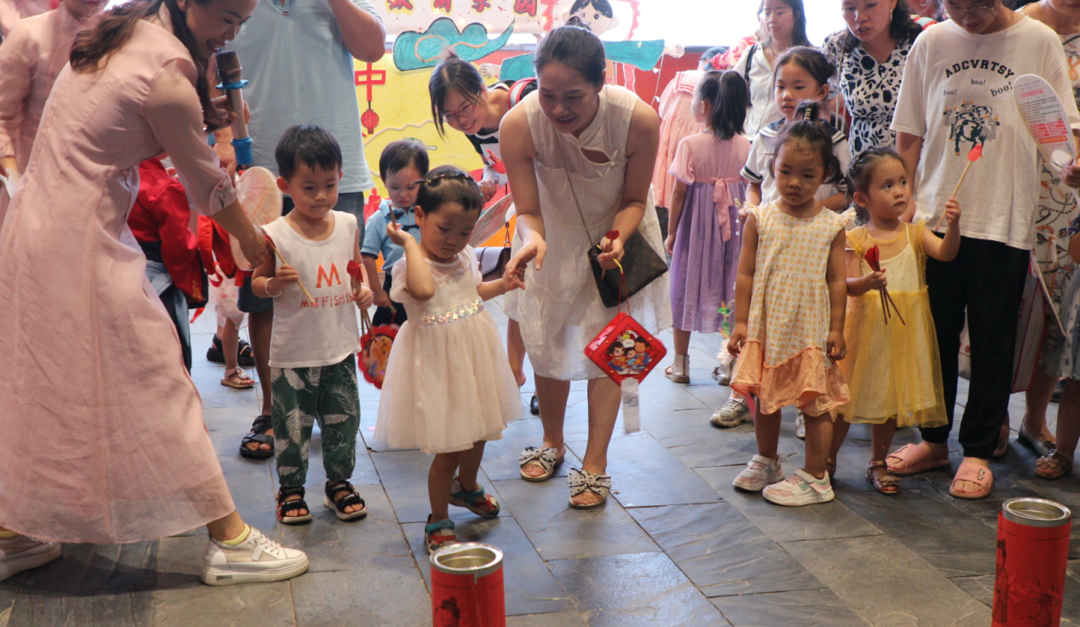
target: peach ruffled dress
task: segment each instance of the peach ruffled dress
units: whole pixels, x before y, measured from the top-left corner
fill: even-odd
[[[830,328],[831,306],[826,276],[831,245],[837,234],[844,230],[845,222],[832,211],[824,208],[813,218],[798,218],[783,213],[774,201],[766,206],[751,209],[756,221],[758,236],[756,263],[746,341],[734,371],[731,388],[745,395],[755,395],[761,413],[771,414],[788,405],[795,405],[807,415],[816,416],[831,412],[849,401],[849,391],[836,363],[828,358],[826,345]]]
[[[203,135],[203,114],[195,88],[196,68],[187,49],[174,37],[165,12],[155,22],[139,21],[130,39],[97,73],[75,74],[69,66],[61,72],[46,105],[24,176],[0,232],[0,397],[4,402],[0,425],[0,526],[49,540],[96,543],[127,543],[170,536],[223,517],[235,509],[203,420],[201,400],[184,366],[177,332],[144,273],[146,260],[125,222],[139,190],[138,163],[165,151],[171,156],[196,210],[211,215],[234,201],[233,187]]]

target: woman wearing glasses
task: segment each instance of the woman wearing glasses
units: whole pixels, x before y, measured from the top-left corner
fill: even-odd
[[[892,126],[917,194],[917,203],[904,215],[936,225],[974,147],[983,146],[983,159],[974,164],[958,197],[966,209],[959,255],[952,263],[927,260],[926,275],[938,342],[950,425],[922,431],[923,442],[893,452],[886,461],[894,474],[907,475],[949,465],[947,442],[957,390],[959,338],[967,315],[971,348],[972,372],[969,395],[959,435],[964,457],[949,490],[957,498],[976,499],[988,496],[994,483],[988,461],[1007,447],[1008,409],[1017,321],[1029,257],[1036,240],[1035,214],[1039,193],[1038,150],[1015,106],[1012,81],[1025,73],[1045,77],[1065,104],[1075,135],[1080,123],[1061,40],[1050,27],[1005,8],[1000,0],[945,0],[943,7],[952,20],[930,28],[917,38],[909,54]],[[1080,168],[1066,167],[1063,177],[1069,186],[1080,186]]]
[[[486,204],[496,194],[498,186],[506,184],[507,179],[502,161],[499,137],[499,127],[504,116],[526,96],[536,90],[536,80],[532,78],[500,82],[488,88],[476,67],[450,51],[449,56],[436,66],[429,81],[429,91],[432,115],[440,135],[445,135],[445,125],[465,134],[481,157],[485,165],[480,187]],[[504,310],[508,317],[507,336],[507,351],[510,364],[519,386],[525,385],[526,379],[523,369],[525,350],[516,316],[517,292],[505,295]],[[533,414],[539,414],[538,399],[533,395],[530,408]],[[513,246],[515,253],[520,244],[520,239],[515,236]]]

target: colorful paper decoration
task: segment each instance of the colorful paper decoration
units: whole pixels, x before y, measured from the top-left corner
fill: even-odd
[[[454,50],[459,57],[467,61],[477,60],[504,47],[514,31],[514,23],[509,24],[499,37],[493,40],[488,40],[488,30],[480,23],[470,23],[460,30],[453,20],[447,17],[441,17],[433,21],[424,31],[408,31],[400,33],[394,43],[393,52],[394,63],[399,70],[406,71],[434,67],[449,48]]]

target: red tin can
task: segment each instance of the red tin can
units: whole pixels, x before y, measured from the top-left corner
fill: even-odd
[[[997,562],[993,601],[993,627],[1060,627],[1071,529],[1071,511],[1066,507],[1050,500],[1033,498],[1016,498],[1005,501],[1000,512],[997,545]]]
[[[440,549],[430,556],[431,566],[433,623],[434,627],[506,627],[506,618],[502,562],[504,553],[496,547],[480,543],[456,543]]]

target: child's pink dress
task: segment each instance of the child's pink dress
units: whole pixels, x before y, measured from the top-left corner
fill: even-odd
[[[0,423],[0,526],[50,540],[107,544],[142,541],[177,534],[230,514],[235,508],[203,420],[201,399],[184,367],[177,332],[144,273],[145,258],[125,222],[139,190],[138,163],[168,151],[196,210],[209,215],[231,204],[235,197],[229,177],[219,166],[203,132],[203,115],[194,85],[197,74],[189,53],[168,27],[167,10],[158,16],[165,26],[141,20],[129,40],[97,74],[75,74],[68,66],[59,76],[47,104],[24,177],[0,231],[0,396],[4,403]]]
[[[699,80],[706,74],[702,71],[692,70],[677,73],[665,88],[659,103],[659,114],[661,118],[659,147],[652,180],[655,206],[670,208],[674,186],[674,178],[669,171],[672,165],[680,141],[689,136],[704,131],[704,126],[695,120],[691,108],[694,91]]]

